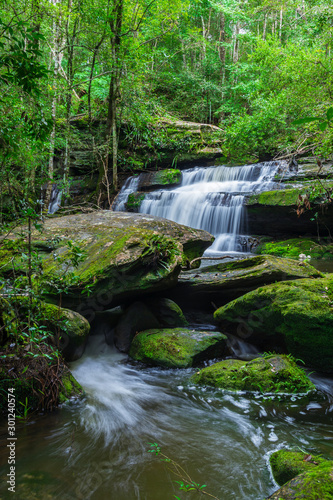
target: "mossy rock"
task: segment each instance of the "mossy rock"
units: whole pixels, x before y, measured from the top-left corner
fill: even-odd
[[[333,497],[333,461],[327,461],[327,462],[313,468],[313,470],[301,474],[292,479],[269,497],[269,500],[331,500]]]
[[[171,368],[186,368],[197,365],[204,360],[210,359],[224,355],[227,349],[226,345],[227,337],[221,333],[208,331],[198,331],[181,328],[176,329],[148,330],[138,333],[135,337],[132,343],[129,354],[134,359],[150,365]]]
[[[318,271],[308,263],[299,263],[289,259],[285,259],[266,255],[264,256],[254,256],[239,260],[235,260],[230,262],[219,263],[211,266],[203,267],[198,270],[185,271],[180,274],[177,287],[172,293],[172,297],[177,301],[179,300],[182,305],[186,302],[191,305],[196,304],[201,305],[205,304],[209,305],[213,302],[219,305],[228,302],[258,287],[279,281],[283,281],[311,277],[318,278],[324,275]]]
[[[45,322],[52,332],[56,335],[59,340],[59,347],[66,361],[73,361],[79,359],[83,353],[84,349],[90,330],[90,324],[84,317],[77,312],[50,304],[43,303],[42,306],[43,314],[45,314]]]
[[[50,244],[50,248],[41,251],[40,256],[42,262],[44,287],[48,302],[58,303],[61,292],[62,306],[77,310],[90,320],[94,318],[94,311],[114,306],[122,300],[170,288],[176,284],[182,261],[186,258],[187,248],[194,249],[199,257],[210,244],[214,238],[205,231],[192,229],[164,219],[146,215],[106,211],[50,218],[45,221],[42,234],[33,232],[32,238]],[[21,258],[22,250],[19,243],[18,234],[14,233],[9,236],[9,243],[0,247],[0,267],[3,274],[10,276],[12,267],[24,275],[26,266]],[[73,246],[79,249],[79,253],[86,258],[80,260],[75,268],[70,264],[73,253]],[[51,243],[56,241],[56,250]]]
[[[315,239],[303,238],[296,238],[287,240],[266,242],[260,243],[255,252],[259,254],[271,255],[290,258],[291,259],[299,259],[300,254],[310,255],[311,259],[316,259],[333,260],[333,244],[325,243],[318,243]]]
[[[187,326],[188,323],[181,309],[175,302],[170,299],[166,298],[156,298],[154,299],[149,299],[145,300],[145,303],[150,309],[159,322],[161,328],[171,328]]]
[[[79,397],[83,394],[83,390],[81,386],[77,381],[69,370],[65,370],[61,378],[61,387],[59,393],[59,403],[62,404],[70,399],[75,397]]]
[[[303,370],[297,366],[295,362],[287,356],[272,355],[264,358],[260,357],[248,362],[232,359],[225,360],[203,369],[193,376],[192,380],[197,384],[202,385],[208,385],[232,391],[259,391],[265,393],[277,392],[278,393],[307,393],[315,390],[315,386],[308,378]]]
[[[34,320],[34,327],[39,328],[42,336],[46,335],[48,343],[55,345],[60,350],[67,361],[72,361],[80,358],[83,352],[84,348],[90,329],[90,325],[88,321],[78,313],[61,307],[34,299],[30,300],[28,296],[18,295],[14,295],[8,300],[0,297],[0,321],[7,326],[3,331],[7,333],[4,338],[15,335],[15,329],[20,330],[23,324],[27,324],[29,315],[32,313]]]
[[[282,449],[273,453],[270,457],[270,464],[275,481],[280,485],[283,485],[298,475],[307,472],[312,471],[322,464],[329,461],[318,455],[312,455],[301,452]],[[332,461],[330,465],[333,465]]]
[[[267,191],[257,194],[251,195],[247,201],[247,205],[252,205],[256,204],[263,205],[277,205],[288,206],[297,205],[297,201],[299,196],[303,192],[298,189],[283,189],[279,190]]]
[[[328,278],[314,279],[305,279],[278,283],[259,288],[240,297],[215,311],[214,317],[218,324],[228,331],[246,339],[264,349],[272,342],[303,361],[307,365],[320,371],[333,373],[333,278],[331,274]]]

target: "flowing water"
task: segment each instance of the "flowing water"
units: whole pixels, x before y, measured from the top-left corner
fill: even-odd
[[[216,390],[193,387],[189,379],[194,370],[168,370],[138,366],[130,363],[125,355],[115,352],[100,336],[90,338],[90,344],[84,356],[72,365],[73,373],[87,392],[84,400],[71,402],[55,413],[17,426],[16,498],[22,499],[169,500],[176,498],[202,498],[202,495],[181,492],[174,481],[178,479],[157,456],[147,452],[150,442],[157,442],[164,453],[185,468],[195,482],[208,485],[206,490],[222,500],[262,500],[276,489],[267,465],[269,454],[283,446],[297,446],[311,452],[319,452],[333,459],[332,405],[328,398],[298,399],[292,396],[280,401],[278,396],[265,397],[257,395],[235,394]],[[2,452],[0,474],[1,479],[0,498],[12,498],[6,490],[5,476],[8,472],[6,444],[7,432],[4,424],[1,429]],[[332,381],[317,376],[316,382],[325,392],[332,393]]]
[[[219,166],[213,167],[196,167],[182,171],[182,178],[181,185],[175,188],[160,189],[146,194],[139,210],[142,213],[156,215],[198,229],[203,229],[213,234],[216,238],[206,255],[235,252],[247,252],[249,249],[248,245],[246,217],[245,196],[255,193],[279,188],[280,184],[273,181],[276,173],[287,172],[287,166],[285,162],[273,161],[249,165],[234,167]],[[140,188],[140,176],[129,178],[126,182],[118,197],[114,206],[114,210],[123,212],[129,194],[136,191]]]

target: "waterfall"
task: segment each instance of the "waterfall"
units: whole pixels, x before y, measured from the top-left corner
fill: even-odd
[[[140,207],[140,212],[165,218],[198,229],[204,229],[217,237],[207,253],[212,254],[223,252],[244,252],[248,251],[246,231],[246,210],[244,203],[246,195],[279,188],[279,184],[274,181],[274,176],[287,167],[285,162],[272,161],[249,165],[233,167],[220,166],[212,167],[196,167],[182,171],[182,181],[179,187],[162,189],[147,193]],[[124,210],[128,195],[140,187],[140,178],[129,178],[123,188],[113,209],[119,211]]]
[[[48,209],[48,214],[53,214],[60,208],[62,195],[62,191],[58,189],[57,185],[53,183],[50,201]]]

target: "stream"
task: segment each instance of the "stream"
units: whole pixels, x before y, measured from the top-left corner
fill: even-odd
[[[183,493],[174,481],[178,479],[158,457],[147,451],[151,442],[159,443],[163,453],[185,468],[195,482],[207,485],[206,490],[221,500],[262,500],[277,489],[268,467],[268,454],[282,447],[293,446],[333,458],[332,397],[322,395],[311,400],[294,396],[234,394],[220,390],[194,387],[189,379],[196,369],[176,370],[144,367],[129,361],[127,357],[105,344],[103,336],[90,337],[89,344],[83,357],[71,365],[73,373],[86,391],[86,396],[81,400],[71,401],[54,413],[46,416],[38,416],[25,423],[17,423],[16,498],[28,499],[163,500],[194,498],[203,498],[198,493]],[[0,498],[11,498],[4,481],[7,471],[7,455],[4,451],[1,455],[1,477]],[[324,377],[311,375],[320,390],[333,394],[333,381]],[[1,443],[5,446],[7,436],[6,425],[1,425]]]

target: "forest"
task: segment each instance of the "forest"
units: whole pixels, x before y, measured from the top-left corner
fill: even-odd
[[[0,2],[0,441],[5,450],[0,456],[0,498],[61,499],[170,500],[208,496],[217,500],[329,500],[333,498],[333,433],[331,424],[333,404],[333,4],[325,0],[9,0]]]
[[[99,174],[94,202],[100,205],[106,198],[106,191],[113,193],[118,189],[118,172],[132,173],[150,165],[127,151],[143,148],[158,163],[160,150],[168,146],[161,130],[153,126],[162,117],[217,125],[221,130],[222,154],[226,159],[244,162],[273,157],[284,158],[291,154],[312,152],[322,159],[332,154],[332,84],[331,51],[333,22],[331,2],[290,0],[282,1],[186,1],[166,2],[155,0],[150,2],[109,1],[90,4],[83,1],[14,3],[8,2],[2,4],[0,55],[1,112],[1,196],[2,212],[18,211],[21,200],[40,200],[41,187],[47,186],[44,203],[47,207],[52,183],[59,182],[67,195],[73,170],[71,151],[83,140],[95,160],[83,174]],[[186,139],[172,145],[175,157],[188,146]],[[77,123],[85,128],[84,138],[78,132]]]

